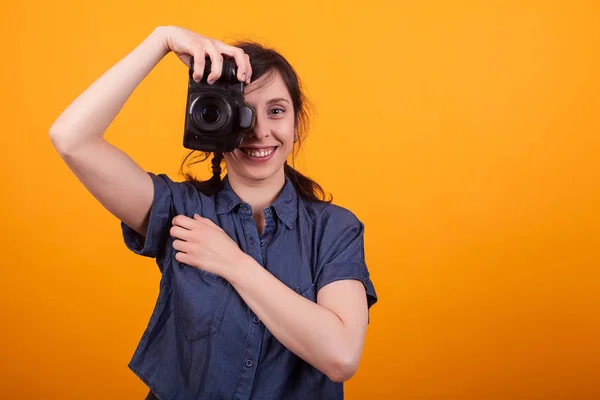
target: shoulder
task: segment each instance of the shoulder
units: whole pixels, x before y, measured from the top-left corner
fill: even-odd
[[[178,181],[174,180],[169,176],[165,173],[158,173],[148,172],[148,173],[152,179],[154,184],[157,189],[173,190],[178,191],[187,191],[192,193],[198,191],[195,186],[192,182],[186,180]]]
[[[212,197],[206,195],[200,191],[198,185],[197,187],[197,182],[192,181],[183,179],[181,180],[175,180],[165,173],[158,173],[148,172],[155,186],[155,190],[167,190],[173,192],[173,193],[186,194],[193,196],[204,197]]]
[[[342,206],[331,203],[316,202],[306,201],[302,201],[305,217],[309,219],[315,225],[324,228],[328,231],[337,231],[352,228],[362,230],[364,226],[357,216],[350,210]]]
[[[212,202],[214,196],[207,196],[199,190],[193,182],[185,180],[177,181],[173,179],[165,173],[156,173],[148,172],[153,181],[154,189],[154,196],[155,202],[160,200],[167,201],[178,211],[186,210],[192,212],[202,206]]]

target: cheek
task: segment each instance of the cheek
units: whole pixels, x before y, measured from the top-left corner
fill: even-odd
[[[295,129],[295,124],[293,120],[289,121],[285,121],[281,126],[279,131],[280,135],[280,140],[285,143],[288,147],[292,147],[294,143]]]
[[[294,131],[293,131],[288,135],[286,135],[285,139],[281,139],[284,140],[285,146],[279,148],[278,151],[281,151],[280,157],[284,159],[288,159],[294,148]]]
[[[234,163],[235,163],[235,160],[240,158],[241,157],[240,150],[237,149],[233,151],[235,152],[228,153],[224,153],[225,167]]]
[[[283,146],[280,146],[278,150],[284,158],[287,158],[293,150],[294,146],[294,133],[293,130],[290,134],[286,133],[285,136],[279,138],[279,141],[283,143]]]

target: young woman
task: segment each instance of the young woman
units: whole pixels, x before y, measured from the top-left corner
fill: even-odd
[[[351,377],[359,364],[368,323],[368,308],[378,301],[364,260],[363,225],[351,212],[324,200],[322,188],[287,165],[288,156],[301,141],[307,112],[297,75],[281,54],[249,42],[232,46],[178,27],[157,27],[139,46],[99,78],[62,113],[49,131],[53,145],[72,171],[98,201],[121,221],[125,243],[135,253],[155,258],[162,274],[156,307],[129,366],[150,388],[149,398],[186,400],[197,399],[343,399],[343,382]],[[186,182],[175,182],[163,174],[158,175],[142,170],[130,157],[104,140],[103,134],[138,84],[171,50],[187,65],[194,56],[194,79],[201,79],[206,54],[213,65],[207,81],[214,83],[220,76],[224,56],[233,57],[238,67],[238,79],[246,83],[245,100],[256,112],[255,128],[244,136],[241,146],[233,152],[212,155],[214,178],[203,183],[189,176]],[[221,162],[226,163],[227,175],[221,180]]]

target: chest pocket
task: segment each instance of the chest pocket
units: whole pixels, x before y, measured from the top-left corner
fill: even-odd
[[[174,282],[175,312],[178,322],[181,326],[187,339],[192,341],[216,334],[219,330],[228,304],[232,294],[233,288],[226,280],[214,274],[191,267],[181,263]]]

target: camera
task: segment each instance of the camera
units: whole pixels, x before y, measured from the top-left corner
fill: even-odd
[[[205,67],[202,79],[198,82],[193,81],[194,63],[194,57],[190,59],[188,89],[183,144],[185,148],[210,152],[230,152],[239,147],[244,134],[253,128],[255,119],[254,110],[243,100],[244,84],[237,79],[237,68],[235,61],[224,58],[221,77],[211,85],[206,82],[211,69],[211,61],[209,57],[205,57]]]

